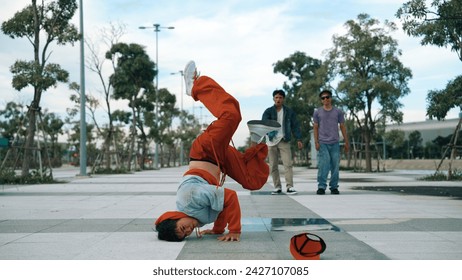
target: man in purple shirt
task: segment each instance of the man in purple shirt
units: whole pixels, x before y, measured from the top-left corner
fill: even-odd
[[[322,195],[324,194],[327,187],[327,177],[330,171],[331,175],[329,185],[331,194],[339,194],[338,186],[339,176],[340,151],[339,138],[339,126],[343,136],[345,153],[348,153],[349,147],[349,143],[346,131],[344,113],[339,109],[333,106],[332,105],[332,93],[327,90],[323,90],[319,95],[323,106],[317,109],[313,114],[315,147],[318,152],[318,172],[317,176],[318,186],[317,194]]]

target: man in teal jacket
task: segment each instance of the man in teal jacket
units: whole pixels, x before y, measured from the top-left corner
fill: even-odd
[[[294,187],[293,180],[293,162],[290,144],[293,135],[297,141],[298,147],[300,150],[303,146],[301,139],[301,133],[299,124],[294,111],[288,107],[284,105],[285,93],[283,90],[275,90],[273,93],[274,106],[268,108],[263,112],[262,120],[276,120],[281,124],[281,128],[275,133],[270,134],[267,143],[269,149],[268,153],[270,169],[271,174],[275,190],[271,194],[278,194],[282,193],[282,186],[278,166],[279,159],[278,154],[280,154],[284,168],[287,194],[296,194],[297,192]]]

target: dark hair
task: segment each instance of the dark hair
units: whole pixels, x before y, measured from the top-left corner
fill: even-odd
[[[176,234],[176,232],[177,220],[168,219],[163,221],[156,226],[156,229],[158,233],[158,239],[163,240],[175,242],[179,242],[183,241],[184,238],[179,238]]]
[[[324,94],[330,94],[328,95],[332,96],[332,92],[330,90],[324,89],[326,90],[322,90],[319,94],[319,98],[320,97]]]
[[[273,97],[276,95],[280,95],[284,97],[285,99],[285,93],[284,91],[279,89],[280,90],[274,90],[273,93]]]

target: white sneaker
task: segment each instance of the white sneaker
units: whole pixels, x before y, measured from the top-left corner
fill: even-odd
[[[277,121],[271,120],[252,120],[247,122],[248,127],[250,132],[251,140],[251,141],[257,143],[261,143],[265,138],[267,142],[267,133],[278,130],[281,126]]]
[[[189,61],[186,65],[184,71],[184,77],[185,81],[186,93],[190,97],[192,93],[192,89],[194,81],[197,77],[198,76],[197,73],[196,66],[194,61]]]

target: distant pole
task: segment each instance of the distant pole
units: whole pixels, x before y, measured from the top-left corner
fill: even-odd
[[[181,75],[181,82],[180,96],[181,102],[181,114],[183,114],[183,83],[184,77],[183,79],[184,74],[183,70],[180,70],[179,72]],[[180,149],[180,165],[181,167],[184,163],[184,142],[185,141],[181,140]]]
[[[154,32],[156,33],[156,60],[155,65],[156,63],[156,69],[157,73],[156,76],[155,91],[156,95],[155,102],[155,117],[154,121],[158,126],[159,124],[159,100],[158,96],[159,96],[158,80],[159,76],[158,53],[158,32],[160,32],[160,29],[173,29],[175,28],[171,26],[167,27],[164,27],[159,24],[153,24],[153,26],[152,27],[140,26],[139,29],[143,29],[154,28]],[[159,145],[158,141],[156,141],[155,146],[154,167],[154,169],[159,169]]]
[[[181,74],[180,75],[180,81],[181,85],[180,94],[181,105],[180,110],[181,111],[180,115],[180,119],[181,121],[180,126],[182,125],[183,121],[183,98],[183,86],[184,74],[183,70],[179,70],[178,72],[171,73],[171,75]],[[181,167],[184,163],[184,143],[181,139],[180,146],[180,165]]]
[[[80,31],[81,35],[80,42],[80,176],[87,176],[87,154],[86,143],[87,135],[86,126],[85,97],[85,70],[84,47],[84,36],[83,13],[83,0],[80,0]]]
[[[156,95],[155,104],[156,102],[155,111],[155,121],[158,126],[159,124],[159,90],[158,85],[159,81],[158,79],[159,75],[158,54],[158,35],[160,24],[154,24],[156,37],[156,68],[157,72],[156,77],[155,91]],[[155,146],[155,150],[154,167],[155,169],[159,169],[159,141],[156,141]]]

